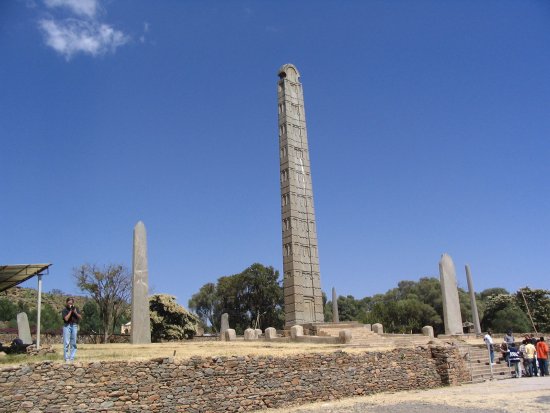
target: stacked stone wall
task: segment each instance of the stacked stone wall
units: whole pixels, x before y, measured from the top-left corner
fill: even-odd
[[[461,359],[455,347],[436,348],[420,347],[415,349],[398,349],[386,352],[347,353],[343,352],[306,354],[281,357],[261,356],[176,359],[157,359],[146,361],[109,361],[66,364],[47,362],[0,369],[0,411],[45,412],[233,412],[285,406],[390,391],[433,388],[448,384],[458,384],[462,379],[466,367],[454,362]]]
[[[438,374],[441,378],[443,385],[456,385],[471,381],[471,374],[465,363],[465,360],[458,350],[456,351],[449,351],[443,347],[431,347],[432,356],[435,361]]]

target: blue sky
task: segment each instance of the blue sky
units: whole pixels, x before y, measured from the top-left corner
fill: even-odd
[[[133,226],[142,219],[148,232],[150,282],[153,292],[174,294],[182,305],[205,283],[239,272],[256,261],[282,270],[276,82],[279,66],[294,63],[301,72],[304,90],[317,221],[322,288],[329,296],[333,285],[339,294],[360,297],[384,292],[403,280],[437,275],[441,253],[448,252],[455,262],[460,287],[467,288],[463,264],[470,263],[476,290],[499,286],[513,291],[522,286],[550,289],[550,1],[253,1],[23,0],[0,2],[0,137],[2,160],[0,179],[0,264],[53,262],[44,288],[78,292],[70,273],[82,263],[122,263],[131,268]]]

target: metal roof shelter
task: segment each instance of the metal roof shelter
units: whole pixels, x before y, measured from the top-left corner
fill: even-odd
[[[43,272],[48,270],[51,264],[21,264],[17,265],[0,265],[0,292],[4,291],[17,285],[37,275],[42,275]]]
[[[4,291],[17,285],[35,276],[38,276],[38,289],[37,312],[37,320],[36,343],[37,348],[40,348],[40,333],[41,311],[42,278],[43,273],[48,273],[49,267],[53,264],[29,264],[7,265],[0,265],[0,292]]]

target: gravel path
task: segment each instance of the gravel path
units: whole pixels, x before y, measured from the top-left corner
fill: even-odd
[[[300,407],[267,410],[271,413],[369,413],[431,413],[435,412],[448,413],[538,413],[545,411],[550,411],[550,377],[538,377],[534,378],[510,379],[428,390],[381,394],[347,399],[331,402],[322,402]]]

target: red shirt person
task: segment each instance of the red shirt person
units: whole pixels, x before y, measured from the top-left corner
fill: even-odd
[[[548,345],[545,341],[544,337],[540,337],[540,339],[536,345],[537,357],[539,365],[540,375],[543,376],[549,376],[548,365],[548,355],[549,349]]]

